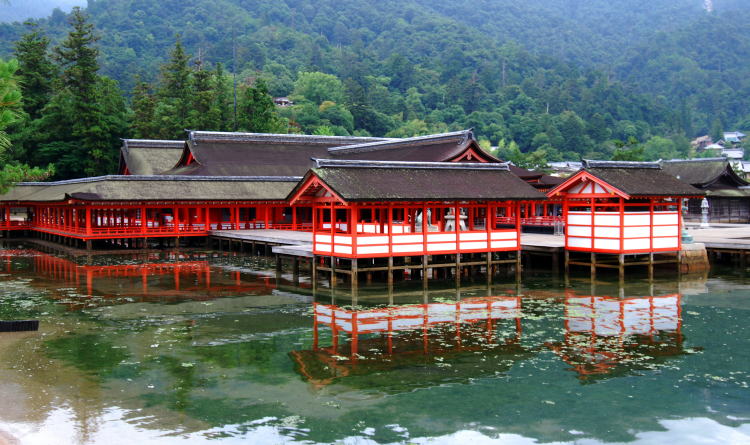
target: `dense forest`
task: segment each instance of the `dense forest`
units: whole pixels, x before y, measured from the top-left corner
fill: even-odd
[[[0,59],[19,59],[18,77],[24,110],[6,130],[12,143],[1,161],[13,164],[53,165],[59,178],[112,172],[120,137],[182,138],[184,128],[388,136],[403,137],[472,127],[483,144],[496,147],[499,156],[529,167],[543,167],[547,161],[582,158],[652,159],[691,156],[689,140],[698,135],[733,129],[750,129],[749,91],[750,85],[750,7],[739,0],[715,0],[716,11],[708,13],[700,0],[589,0],[453,0],[383,0],[376,8],[362,0],[89,0],[87,9],[68,15],[56,9],[49,18],[30,23],[0,23]],[[283,108],[273,107],[271,96],[289,96],[296,105]],[[75,35],[86,37],[71,50]],[[83,69],[91,74],[84,78],[74,78]],[[82,105],[95,99],[95,110]]]

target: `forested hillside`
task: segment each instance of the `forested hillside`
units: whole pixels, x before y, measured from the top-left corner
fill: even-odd
[[[750,6],[736,0],[715,0],[716,12],[706,13],[701,0],[590,0],[530,0],[523,2],[508,0],[382,0],[376,6],[364,0],[90,0],[86,11],[98,37],[100,75],[116,80],[130,105],[128,136],[151,137],[179,137],[183,128],[294,131],[325,134],[361,134],[405,136],[473,127],[478,137],[501,148],[500,155],[531,166],[554,160],[588,157],[652,158],[688,155],[688,139],[712,130],[745,127],[749,112],[750,66]],[[0,25],[0,58],[18,57],[17,43],[29,29],[20,23]],[[39,32],[50,39],[49,51],[69,33],[68,17],[58,11],[39,23]],[[296,106],[270,112],[261,124],[242,114],[269,105],[268,96],[291,96]],[[16,136],[19,158],[51,143]],[[237,73],[240,115],[236,120],[231,110],[231,73]],[[179,39],[187,54],[176,57],[174,47]]]

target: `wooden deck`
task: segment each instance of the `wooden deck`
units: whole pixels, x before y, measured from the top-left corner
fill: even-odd
[[[266,229],[257,230],[235,230],[211,231],[211,237],[236,242],[267,244],[272,246],[271,252],[285,255],[311,258],[312,254],[312,232],[306,232]],[[708,250],[750,251],[750,225],[736,224],[723,224],[719,226],[704,229],[693,227],[688,229],[689,234],[693,236],[695,242],[704,244]],[[527,233],[521,235],[522,252],[547,254],[563,253],[564,248],[564,236],[558,235]]]
[[[742,224],[721,224],[713,227],[703,229],[699,228],[688,228],[688,233],[693,236],[695,242],[705,244],[706,248],[710,250],[750,251],[750,225]]]
[[[211,236],[215,238],[237,242],[270,244],[272,252],[278,254],[310,258],[312,254],[312,232],[306,232],[266,229],[258,230],[232,230],[212,231]],[[529,233],[523,233],[521,238],[523,251],[527,252],[550,253],[562,253],[564,245],[564,236]]]

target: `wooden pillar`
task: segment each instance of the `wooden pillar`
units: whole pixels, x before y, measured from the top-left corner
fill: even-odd
[[[393,257],[389,255],[388,259],[387,268],[387,285],[392,288],[393,284]]]
[[[300,274],[299,257],[295,256],[293,258],[292,270],[293,268],[293,281],[295,286],[299,285]]]
[[[314,296],[317,290],[317,264],[318,258],[317,256],[313,254],[311,258],[311,280],[313,294]]]
[[[335,288],[336,284],[336,258],[332,256],[330,258],[330,286],[332,290]]]
[[[85,218],[86,234],[91,234],[92,232],[92,221],[91,214],[92,210],[88,207],[86,207],[85,212]],[[89,249],[88,245],[89,243],[87,240],[87,249]]]
[[[351,260],[351,285],[353,296],[356,295],[358,288],[358,260],[359,259],[355,258]]]
[[[176,234],[179,234],[179,227],[180,223],[179,212],[179,208],[175,207],[174,209],[173,207],[173,220],[174,228],[173,232]]]
[[[654,263],[653,265],[654,257],[654,253],[650,251],[649,256],[648,271],[649,277],[649,281],[653,281],[654,275]],[[680,252],[677,253],[678,263],[678,270],[681,270],[680,263],[679,265]]]
[[[596,254],[595,252],[591,252],[590,257],[590,265],[591,279],[594,280],[596,276]]]

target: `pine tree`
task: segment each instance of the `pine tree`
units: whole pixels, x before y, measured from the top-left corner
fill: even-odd
[[[216,118],[219,124],[219,131],[226,131],[232,130],[233,119],[231,86],[229,80],[226,76],[221,63],[217,63],[214,71],[213,84],[213,88],[215,92],[214,99],[213,109],[216,114]]]
[[[52,165],[46,169],[32,168],[24,164],[10,163],[6,155],[6,150],[11,146],[11,141],[5,132],[6,128],[21,118],[21,112],[22,94],[15,74],[20,64],[14,60],[7,62],[0,61],[0,162],[3,166],[0,170],[0,193],[4,193],[16,182],[28,180],[40,180],[50,176],[53,172]]]
[[[44,140],[36,156],[40,162],[56,162],[58,177],[65,178],[103,174],[113,171],[118,152],[119,138],[125,135],[127,128],[127,118],[124,101],[115,81],[98,75],[99,65],[97,60],[98,50],[94,45],[98,39],[93,28],[80,8],[74,8],[69,19],[72,29],[68,35],[54,51],[54,58],[60,66],[59,87],[47,106],[42,111],[42,116],[39,120],[38,132]]]
[[[184,131],[189,125],[188,121],[192,93],[191,71],[188,65],[189,57],[185,52],[178,36],[169,62],[162,66],[162,72],[161,87],[158,93],[158,103],[155,113],[156,120],[160,129],[160,137],[166,139],[179,139],[184,137]]]
[[[41,31],[36,22],[28,21],[24,23],[30,30],[15,43],[15,56],[19,63],[19,68],[21,91],[24,99],[23,108],[32,120],[40,117],[41,110],[49,101],[52,94],[52,82],[56,74],[56,68],[50,59],[48,52],[48,48],[50,41]]]
[[[260,133],[266,133],[285,132],[285,125],[276,114],[273,100],[269,94],[265,81],[261,79],[257,79],[254,85],[246,88],[240,100],[238,118],[241,130]]]
[[[213,73],[207,70],[203,70],[203,62],[199,59],[196,63],[196,68],[193,74],[192,79],[193,83],[192,106],[189,112],[189,128],[197,130],[216,131],[220,130],[218,111],[215,106],[215,98],[216,92],[214,88]]]
[[[131,129],[135,138],[150,139],[156,138],[158,134],[158,129],[155,123],[155,117],[156,99],[153,94],[152,87],[149,83],[143,81],[138,77],[132,93],[132,102],[131,106],[133,113],[132,124]]]

